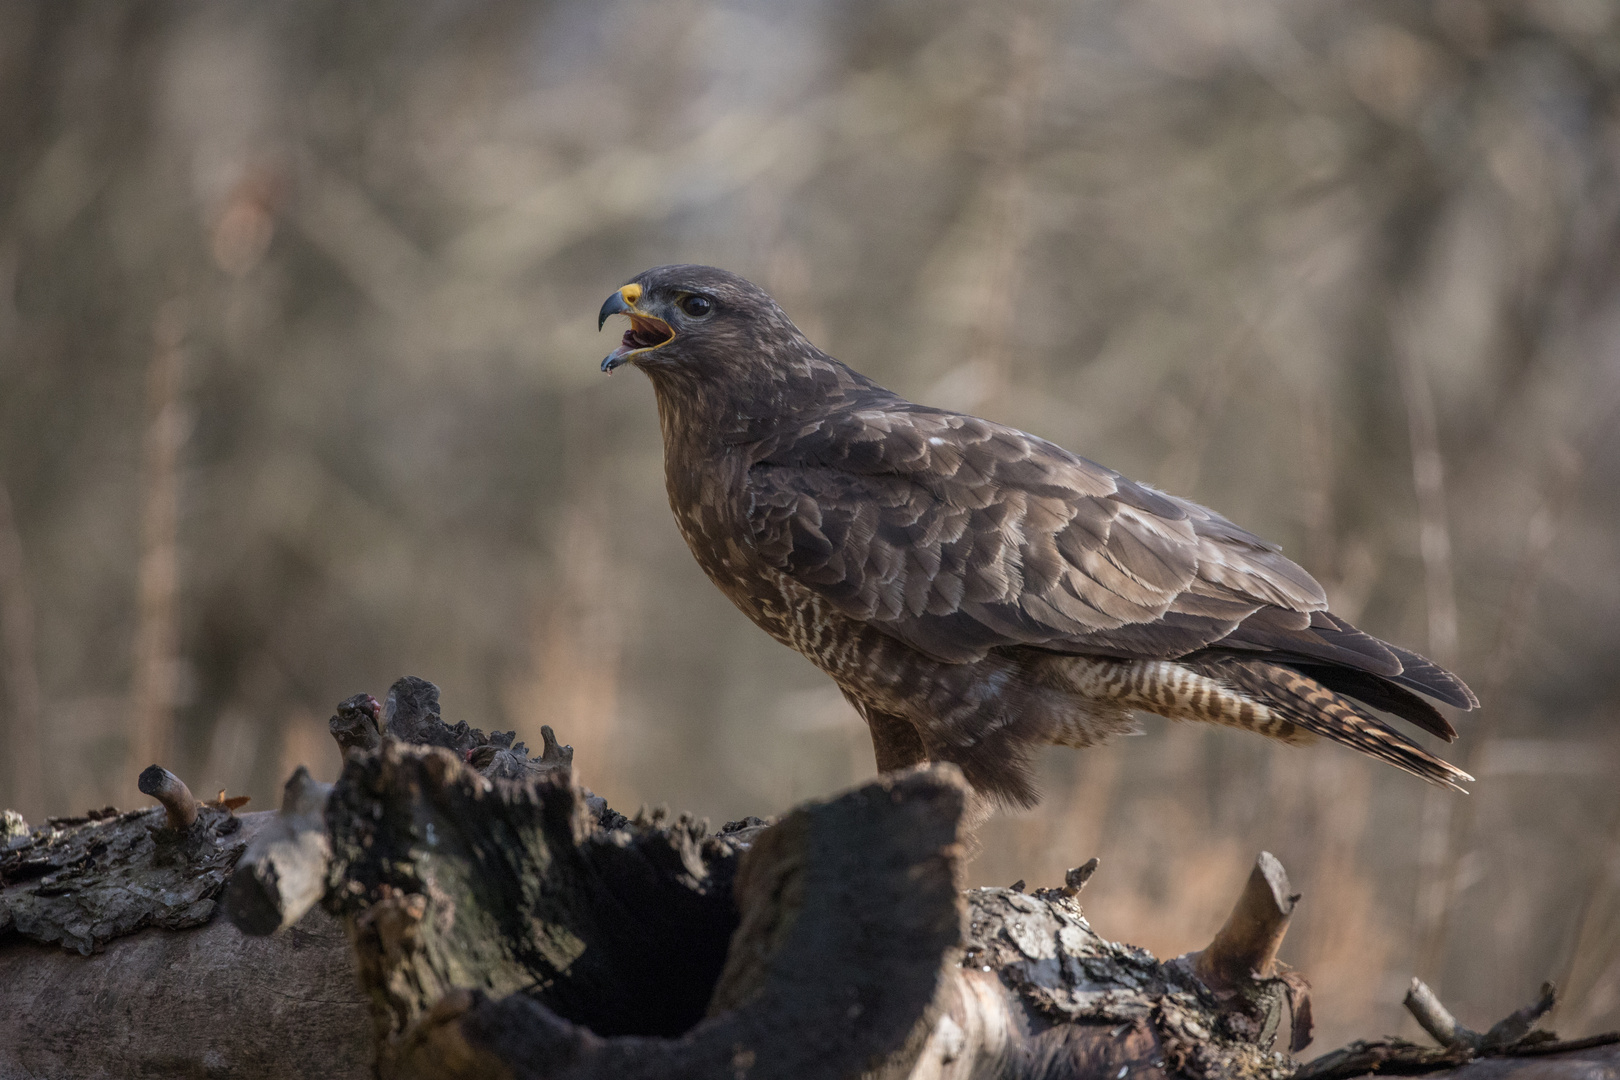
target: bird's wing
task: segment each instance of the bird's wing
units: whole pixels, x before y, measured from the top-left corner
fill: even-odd
[[[1276,613],[1244,648],[1271,649],[1264,634],[1316,637],[1313,615],[1326,607],[1321,586],[1274,547],[1200,506],[1159,493],[1036,437],[976,418],[896,403],[837,412],[763,442],[747,479],[747,514],[756,547],[764,559],[851,616],[868,621],[925,653],[951,662],[976,658],[992,647],[1015,645],[1134,658],[1177,657],[1227,638],[1259,612]],[[1324,660],[1346,643],[1323,640]]]

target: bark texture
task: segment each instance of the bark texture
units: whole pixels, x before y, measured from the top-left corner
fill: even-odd
[[[98,942],[93,955],[82,955],[73,940],[46,943],[0,932],[0,1080],[63,1078],[122,1080],[138,1077],[206,1077],[227,1080],[299,1080],[312,1076],[356,1080],[371,1076],[372,1047],[365,1000],[353,976],[351,952],[342,926],[318,910],[284,933],[269,937],[246,937],[225,919],[213,918],[176,931],[152,919],[138,932],[108,938],[106,923],[74,940]],[[109,881],[81,891],[96,910],[135,911],[134,903],[107,899],[114,882],[140,882],[127,864],[114,869]],[[247,841],[274,817],[271,813],[242,814],[236,839]],[[163,818],[162,808],[122,815],[144,825]],[[157,881],[169,880],[172,867],[150,871]],[[180,887],[179,896],[193,896],[195,883]]]
[[[196,808],[191,826],[180,829],[169,826],[169,812],[162,806],[120,813],[111,807],[79,817],[51,819],[37,829],[11,836],[0,851],[0,939],[7,933],[89,955],[112,939],[146,927],[180,929],[202,925],[213,916],[217,898],[245,845],[240,820],[228,805],[206,804]]]

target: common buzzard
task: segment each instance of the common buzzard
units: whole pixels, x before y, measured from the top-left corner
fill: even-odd
[[[1372,709],[1394,714],[1449,742],[1455,729],[1421,694],[1465,710],[1478,703],[1461,679],[1411,651],[1373,638],[1328,611],[1322,586],[1276,547],[1193,502],[1154,490],[1032,435],[979,418],[910,403],[813,346],[764,291],[727,271],[677,264],[641,273],[607,299],[599,318],[627,314],[631,326],[601,368],[632,364],[649,375],[657,395],[669,499],[682,535],[709,578],[756,624],[827,671],[869,725],[879,769],[889,771],[926,760],[955,762],[977,791],[1012,804],[1033,804],[1030,754],[1047,742],[1084,747],[1131,728],[1133,710],[1238,727],[1297,745],[1324,735],[1444,787],[1472,779],[1377,719]]]

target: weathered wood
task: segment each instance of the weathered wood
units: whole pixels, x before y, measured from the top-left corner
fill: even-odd
[[[450,752],[388,741],[377,752],[351,759],[328,804],[334,861],[327,907],[353,927],[362,980],[373,989],[385,1071],[391,1067],[399,1038],[451,990],[469,987],[500,996],[532,988],[544,1005],[603,1034],[678,1034],[701,1018],[737,920],[729,889],[738,851],[724,835],[709,837],[691,820],[629,822],[604,830],[563,769],[523,784],[483,778]]]
[[[372,1055],[366,1003],[353,976],[353,963],[344,931],[334,920],[317,910],[288,932],[268,937],[245,937],[222,918],[188,930],[149,929],[108,941],[96,955],[82,956],[54,947],[16,940],[0,945],[0,1080],[127,1080],[134,1077],[207,1077],[222,1080],[368,1080]]]
[[[1347,1080],[1378,1075],[1427,1077],[1431,1080],[1620,1080],[1620,1035],[1610,1033],[1588,1039],[1546,1042],[1512,1052],[1473,1058],[1467,1048],[1423,1046],[1396,1039],[1373,1042],[1357,1041],[1301,1066],[1293,1080]]]
[[[1279,1079],[1294,1069],[1287,1057],[1258,1044],[1185,965],[1162,965],[1146,953],[1108,943],[1092,932],[1072,898],[1087,874],[1031,896],[1010,890],[976,890],[966,895],[972,926],[961,938],[955,886],[965,788],[949,768],[890,778],[767,827],[757,823],[711,838],[686,821],[603,822],[561,773],[539,782],[512,784],[481,778],[452,753],[386,740],[377,751],[353,756],[328,806],[335,856],[328,905],[352,925],[363,982],[372,992],[383,1076],[566,1077],[685,1075],[844,1076],[870,1068],[883,1077],[1058,1076],[1096,1067]],[[671,937],[689,951],[669,956]]]
[[[247,938],[222,918],[209,920],[214,901],[187,901],[200,882],[225,881],[211,861],[198,877],[186,882],[182,866],[142,864],[139,858],[164,830],[162,809],[149,809],[83,820],[63,819],[38,831],[26,855],[36,859],[69,857],[106,845],[108,852],[55,881],[69,890],[53,898],[75,912],[106,912],[110,896],[126,914],[137,910],[125,894],[154,882],[155,899],[168,898],[167,915],[147,919],[138,933],[126,918],[110,926],[104,919],[61,940],[52,931],[40,935],[50,946],[0,931],[0,1080],[70,1077],[97,1080],[140,1076],[290,1079],[321,1075],[336,1080],[370,1076],[370,1031],[346,936],[335,921],[317,911],[288,932],[268,938]],[[204,804],[198,819],[236,822],[227,838],[248,845],[276,815],[266,812],[230,816],[226,809]],[[108,863],[110,853],[126,839],[134,843],[124,859]],[[158,929],[166,922],[185,929]]]
[[[255,835],[233,870],[224,901],[227,917],[244,933],[262,936],[293,925],[321,900],[325,890],[330,852],[324,808],[332,785],[314,781],[307,769],[300,765],[285,785],[281,810]]]
[[[1270,1046],[1285,1006],[1292,1019],[1288,1048],[1297,1053],[1310,1045],[1314,1028],[1308,982],[1276,959],[1300,895],[1293,893],[1284,867],[1270,852],[1261,852],[1229,917],[1206,949],[1183,957],[1174,963],[1190,966],[1192,973],[1214,993],[1230,1025],[1243,1018],[1253,1027],[1247,1035],[1251,1041]]]
[[[1252,1077],[1280,1080],[1294,1071],[1291,1059],[1252,1040],[1250,1026],[1236,1025],[1187,964],[1161,963],[1145,951],[1107,941],[1094,932],[1066,887],[1024,892],[989,887],[968,892],[969,924],[965,950],[950,962],[939,1004],[939,1017],[913,1058],[891,1061],[881,1080],[924,1077],[954,1080],[993,1075],[1010,1080],[1078,1076],[1117,1077],[1122,1068],[1134,1077]]]
[[[1205,984],[1216,990],[1232,988],[1259,977],[1269,977],[1276,968],[1276,958],[1299,896],[1292,893],[1285,870],[1277,859],[1268,852],[1261,852],[1233,910],[1209,946],[1192,957],[1193,970]]]
[[[169,827],[177,831],[187,830],[196,822],[198,814],[198,802],[184,783],[172,773],[158,765],[154,764],[145,769],[138,778],[138,788],[141,792],[157,799],[165,808]]]
[[[1553,985],[1545,982],[1535,1000],[1495,1024],[1483,1035],[1461,1024],[1426,984],[1415,977],[1403,1003],[1418,1022],[1441,1046],[1429,1047],[1398,1039],[1358,1041],[1301,1066],[1296,1080],[1346,1080],[1371,1074],[1453,1077],[1469,1080],[1620,1080],[1620,1031],[1579,1040],[1561,1041],[1553,1032],[1535,1029],[1535,1022],[1552,1010],[1557,998]]]
[[[1061,889],[1064,896],[1072,898],[1078,895],[1099,867],[1101,861],[1094,856],[1079,866],[1071,868],[1065,873],[1065,881]]]
[[[540,759],[506,733],[443,724],[433,684],[409,678],[397,681],[384,706],[365,694],[341,704],[331,727],[346,755],[345,773],[330,793],[300,769],[288,784],[281,813],[234,816],[229,803],[198,805],[170,773],[147,770],[167,811],[101,812],[27,832],[8,815],[0,846],[0,1077],[50,1075],[356,1076],[375,1066],[383,1080],[420,1077],[596,1080],[608,1077],[867,1077],[871,1080],[1050,1080],[1127,1075],[1150,1080],[1341,1080],[1374,1072],[1498,1080],[1620,1078],[1620,1046],[1559,1042],[1533,1025],[1551,1007],[1551,989],[1482,1036],[1459,1025],[1436,999],[1417,1006],[1452,1044],[1357,1043],[1300,1067],[1274,1046],[1285,1007],[1294,1009],[1293,1046],[1300,1046],[1304,981],[1274,961],[1295,902],[1280,864],[1263,853],[1227,923],[1207,949],[1166,963],[1094,934],[1075,900],[1097,861],[1072,869],[1059,889],[958,889],[967,789],[951,767],[895,775],[771,822],[747,818],[710,835],[705,825],[658,811],[629,820],[571,781],[571,752],[546,728]],[[234,918],[266,936],[245,938],[221,919],[191,932],[117,937],[143,925],[206,921],[231,862],[248,845],[231,883]],[[164,902],[130,917],[98,918],[155,883]],[[17,942],[19,932],[104,955],[86,959]],[[320,912],[297,918],[320,893],[347,933]]]
[[[957,826],[967,799],[961,778],[941,771],[922,771],[879,781],[828,802],[802,808],[762,834],[737,873],[742,921],[706,1018],[676,1038],[629,1035],[606,1039],[559,1016],[531,996],[513,995],[497,1002],[476,993],[457,1000],[447,1016],[428,1018],[434,1052],[417,1059],[433,1066],[401,1075],[509,1076],[525,1080],[746,1077],[750,1080],[849,1078],[900,1050],[926,1016],[943,977],[938,959],[961,940]],[[443,1073],[446,1063],[460,1064],[461,1072]]]
[[[381,706],[372,695],[361,693],[352,696],[337,705],[334,715],[329,721],[329,731],[346,761],[353,751],[375,750],[381,743]]]
[[[1557,1050],[1546,1056],[1518,1055],[1479,1058],[1456,1068],[1429,1074],[1430,1080],[1620,1080],[1620,1044],[1611,1041],[1598,1046]]]

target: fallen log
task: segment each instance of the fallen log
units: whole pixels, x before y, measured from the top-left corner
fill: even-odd
[[[361,694],[341,704],[329,727],[346,754],[344,774],[330,790],[295,772],[278,813],[236,816],[230,801],[199,804],[167,770],[148,770],[142,783],[164,806],[122,815],[111,810],[28,830],[10,814],[0,844],[0,1077],[140,1075],[588,1078],[658,1076],[930,1078],[1188,1077],[1335,1080],[1377,1072],[1484,1080],[1616,1076],[1620,1046],[1601,1040],[1562,1043],[1533,1027],[1550,1002],[1547,996],[1480,1036],[1415,987],[1412,1009],[1444,1046],[1360,1042],[1300,1066],[1288,1055],[1309,1040],[1308,986],[1274,959],[1297,899],[1277,861],[1263,853],[1225,926],[1206,949],[1166,962],[1094,934],[1077,902],[1097,860],[1075,867],[1057,889],[960,889],[965,788],[950,767],[892,776],[770,822],[754,818],[720,828],[658,811],[628,819],[572,782],[571,753],[546,729],[539,759],[509,734],[444,723],[433,684],[406,678],[381,701]],[[82,912],[124,911],[108,897],[144,895],[163,882],[139,913],[85,921]],[[227,878],[231,923],[211,917]]]
[[[643,819],[609,831],[594,828],[576,791],[562,783],[482,789],[443,752],[410,748],[384,752],[330,812],[347,883],[334,905],[353,931],[363,986],[384,1006],[375,1011],[382,1076],[650,1077],[845,1077],[857,1074],[900,1045],[933,1000],[942,972],[938,959],[961,935],[954,834],[965,795],[960,781],[923,773],[896,778],[799,811],[759,834],[745,860],[739,828],[708,837],[692,822]],[[478,925],[499,925],[511,897],[536,898],[497,962],[490,964],[487,936],[463,933],[463,914],[473,908]],[[422,821],[403,860],[389,822]],[[488,840],[498,834],[516,841],[492,853]],[[396,872],[407,863],[418,871],[410,881]],[[370,808],[385,797],[381,819]]]

